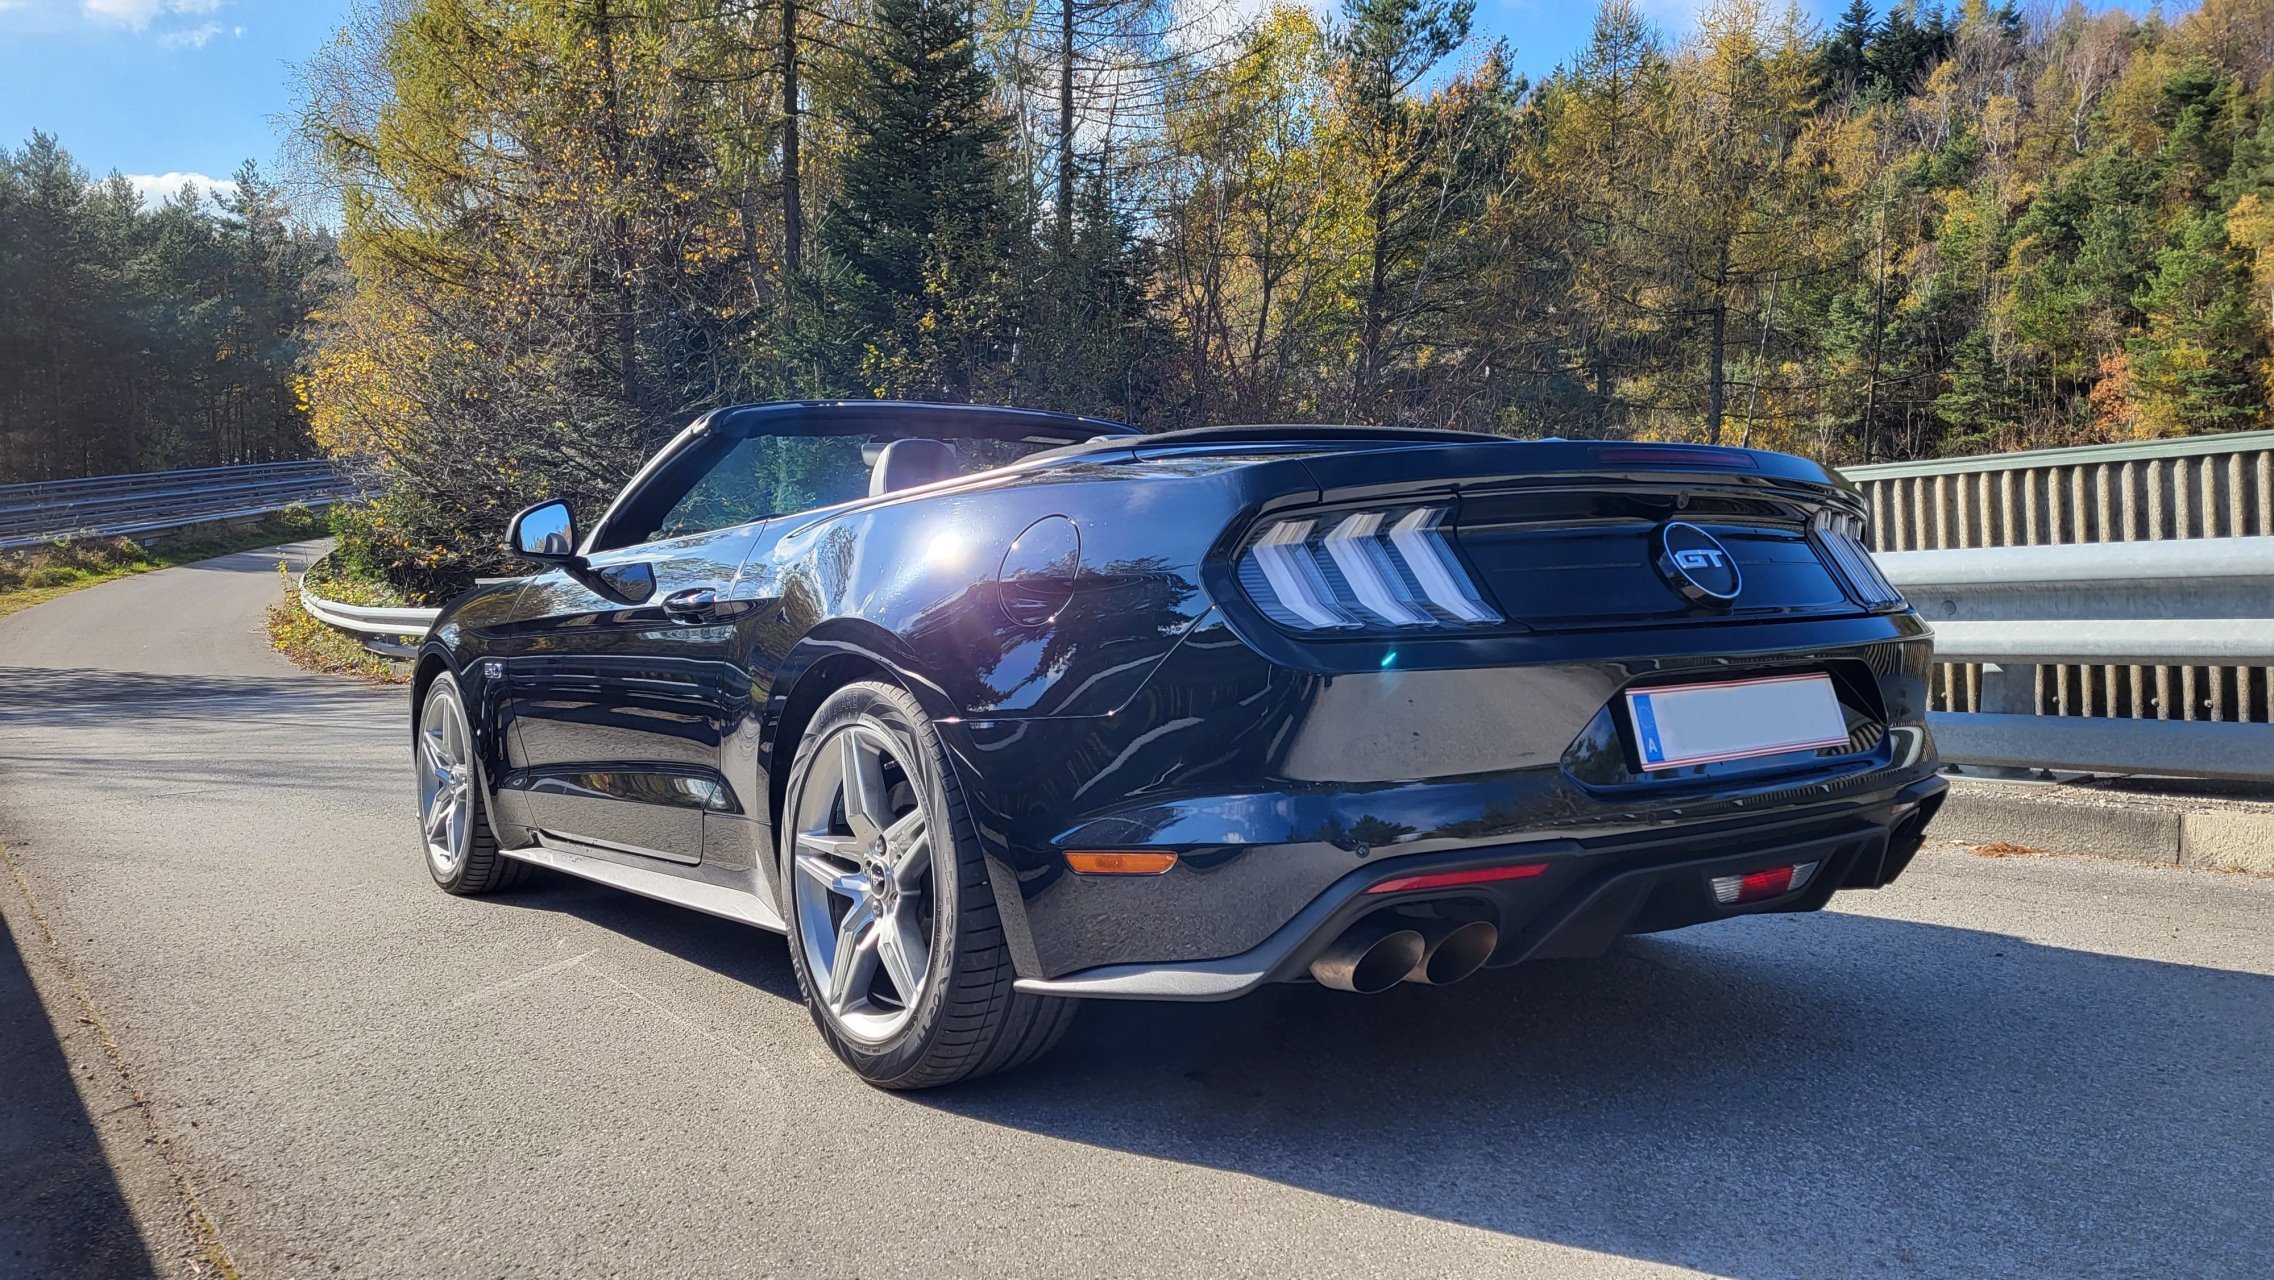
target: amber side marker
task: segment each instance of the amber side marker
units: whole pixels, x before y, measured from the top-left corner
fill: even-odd
[[[1063,855],[1070,867],[1077,873],[1097,875],[1158,875],[1169,871],[1176,863],[1178,854],[1170,852],[1093,851],[1089,852],[1067,852]]]

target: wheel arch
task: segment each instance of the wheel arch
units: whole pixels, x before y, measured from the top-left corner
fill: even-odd
[[[428,689],[436,677],[446,671],[454,671],[451,663],[439,649],[430,647],[421,650],[416,659],[409,687],[412,731],[416,734],[419,714]]]
[[[426,695],[436,679],[447,672],[457,683],[474,741],[476,774],[492,820],[501,835],[511,835],[514,843],[522,842],[520,808],[509,803],[499,807],[504,795],[499,785],[511,768],[504,736],[512,730],[505,722],[500,700],[503,691],[498,681],[469,678],[466,668],[474,664],[461,661],[443,646],[431,642],[418,651],[410,684],[410,725],[414,743]]]
[[[911,694],[935,724],[954,723],[958,713],[942,685],[925,672],[912,650],[897,635],[862,619],[839,618],[817,625],[795,644],[778,667],[761,716],[757,749],[759,764],[767,780],[767,813],[778,829],[790,766],[795,750],[815,712],[830,695],[849,684],[872,679],[896,685]]]
[[[839,618],[818,625],[795,645],[778,669],[761,720],[757,755],[768,785],[767,810],[775,836],[774,859],[779,859],[781,817],[794,750],[818,708],[836,690],[865,679],[892,684],[908,692],[940,731],[949,767],[967,796],[984,783],[973,766],[959,707],[903,640],[878,625],[861,619]],[[1032,977],[1038,970],[1018,881],[995,838],[983,827],[977,833],[992,884],[998,887],[994,902],[1017,973]],[[783,871],[773,866],[777,881]]]

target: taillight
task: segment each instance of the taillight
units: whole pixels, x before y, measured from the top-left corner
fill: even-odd
[[[1811,520],[1811,538],[1818,549],[1820,558],[1828,562],[1845,582],[1852,597],[1868,608],[1889,608],[1903,603],[1903,597],[1878,568],[1864,543],[1864,526],[1861,519],[1850,514],[1820,510]]]
[[[1500,623],[1503,616],[1484,601],[1442,526],[1447,508],[1428,506],[1288,517],[1263,524],[1244,545],[1236,566],[1242,587],[1260,611],[1280,626],[1306,631],[1460,628]]]
[[[1715,877],[1710,882],[1716,901],[1722,905],[1742,905],[1778,897],[1805,887],[1818,867],[1817,863],[1809,862],[1738,875]]]

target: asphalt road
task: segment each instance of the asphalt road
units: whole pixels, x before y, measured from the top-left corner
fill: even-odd
[[[403,697],[295,673],[264,650],[257,615],[276,592],[273,555],[252,554],[106,584],[0,621],[0,907],[12,944],[0,951],[0,1274],[191,1274],[224,1256],[242,1275],[1311,1276],[2274,1276],[2274,882],[2084,859],[1992,858],[1932,849],[1898,886],[1814,916],[1744,920],[1625,944],[1616,954],[1367,998],[1289,986],[1228,1006],[1095,1006],[1059,1051],[1028,1071],[947,1092],[895,1097],[862,1087],[820,1047],[776,937],[561,879],[506,898],[458,901],[431,888],[413,836]]]

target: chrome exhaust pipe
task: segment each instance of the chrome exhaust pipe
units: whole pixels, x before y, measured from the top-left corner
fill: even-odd
[[[1425,942],[1419,931],[1373,922],[1362,922],[1349,929],[1310,964],[1309,972],[1321,985],[1339,990],[1369,994],[1383,991],[1398,984],[1421,961]]]
[[[1430,921],[1417,923],[1425,946],[1405,977],[1406,981],[1431,985],[1448,985],[1471,976],[1487,962],[1497,948],[1498,934],[1495,925],[1482,921]]]

